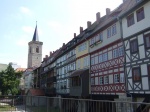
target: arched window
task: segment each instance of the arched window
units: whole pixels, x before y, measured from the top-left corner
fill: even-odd
[[[36,53],[39,53],[39,47],[37,45],[36,49]]]

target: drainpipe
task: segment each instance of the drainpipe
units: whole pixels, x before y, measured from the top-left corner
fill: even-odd
[[[123,43],[124,57],[124,62],[123,67],[124,65],[124,70],[125,84],[125,93],[130,95],[132,100],[132,95],[126,91],[127,89],[127,81],[126,68],[126,58],[125,47],[125,43],[123,41],[123,32],[122,23],[122,19],[119,17],[117,17],[118,22],[119,20],[120,28],[121,36],[121,40]]]

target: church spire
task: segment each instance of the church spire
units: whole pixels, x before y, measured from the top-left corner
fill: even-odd
[[[36,20],[36,25],[33,37],[32,41],[39,41],[37,28],[37,22]]]

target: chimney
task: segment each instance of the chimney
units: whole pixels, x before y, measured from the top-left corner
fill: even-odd
[[[50,50],[50,55],[51,57],[52,53]]]
[[[83,27],[80,27],[80,35],[83,31]]]
[[[76,33],[74,33],[74,39],[76,37]]]
[[[45,55],[46,60],[48,57],[48,55]]]
[[[65,43],[63,43],[63,46],[65,46]]]
[[[91,25],[91,21],[88,21],[87,23],[87,27],[88,29]]]
[[[99,22],[100,20],[100,12],[97,12],[96,15],[96,21]]]
[[[106,8],[106,15],[109,15],[111,12],[110,8]]]

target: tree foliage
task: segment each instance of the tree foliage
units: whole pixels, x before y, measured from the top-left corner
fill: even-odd
[[[19,87],[18,89],[20,81],[21,80],[19,80],[22,74],[22,72],[14,72],[16,71],[12,68],[11,64],[9,64],[6,70],[1,72],[0,73],[0,89],[2,93],[2,95],[6,95],[10,94],[15,95],[19,92]]]

